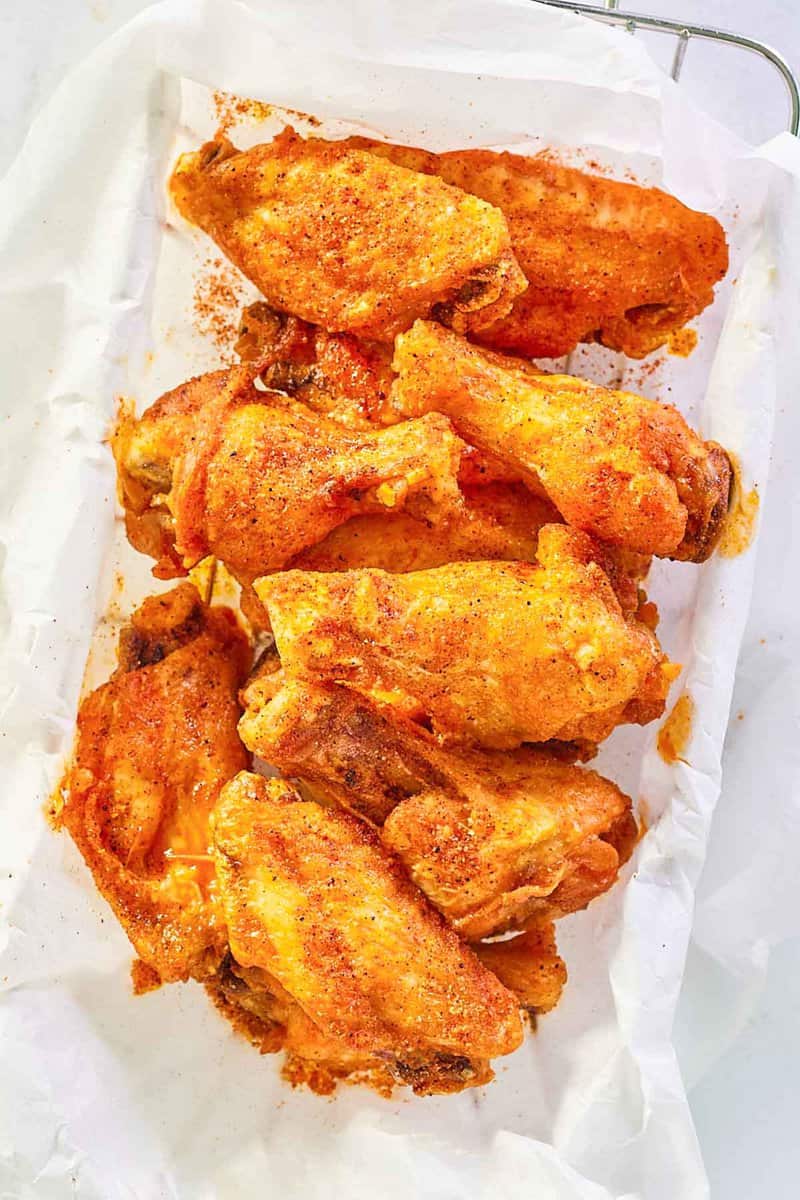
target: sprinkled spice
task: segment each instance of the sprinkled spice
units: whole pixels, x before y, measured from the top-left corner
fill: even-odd
[[[206,260],[195,281],[193,308],[196,332],[211,340],[217,349],[223,352],[231,352],[237,337],[241,309],[247,301],[248,293],[244,279],[234,267],[222,259],[212,257]]]

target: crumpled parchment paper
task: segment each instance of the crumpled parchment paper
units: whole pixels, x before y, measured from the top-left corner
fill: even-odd
[[[519,0],[385,0],[168,3],[144,11],[73,72],[41,114],[2,188],[0,270],[4,371],[0,487],[2,786],[0,793],[0,1197],[40,1200],[219,1200],[405,1197],[565,1200],[696,1200],[708,1190],[672,1042],[698,883],[713,820],[710,864],[703,878],[680,1024],[684,1071],[698,1073],[735,1029],[772,943],[797,927],[799,817],[790,792],[798,773],[800,739],[791,736],[792,651],[749,626],[741,671],[758,703],[733,733],[720,803],[721,759],[734,679],[756,567],[765,623],[793,617],[789,523],[800,503],[791,484],[798,425],[791,394],[798,372],[800,153],[788,134],[756,152],[695,110],[633,40],[589,21]],[[667,187],[688,203],[716,212],[729,231],[733,265],[714,306],[697,322],[701,344],[688,361],[661,355],[647,374],[602,349],[578,350],[570,369],[677,403],[702,429],[738,454],[745,489],[758,488],[765,522],[761,546],[703,566],[657,563],[648,588],[662,610],[661,641],[685,670],[672,695],[688,689],[697,710],[683,760],[669,767],[655,752],[656,728],[618,730],[597,764],[637,798],[650,827],[620,887],[558,927],[571,977],[562,1002],[484,1091],[422,1100],[342,1088],[332,1101],[287,1088],[275,1057],[261,1058],[227,1029],[196,985],[173,986],[134,1000],[127,980],[131,950],[66,835],[52,834],[43,811],[69,748],[87,652],[105,663],[115,623],[150,583],[121,540],[110,453],[103,440],[121,392],[147,405],[165,388],[219,361],[219,348],[196,330],[191,301],[198,271],[211,248],[169,212],[163,182],[176,153],[213,133],[211,88],[322,117],[324,133],[365,130],[436,149],[479,144],[558,152]],[[232,131],[240,145],[271,135],[282,120],[279,114]]]

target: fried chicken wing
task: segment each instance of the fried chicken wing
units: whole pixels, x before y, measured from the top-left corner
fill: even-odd
[[[301,799],[288,783],[243,773],[223,789],[214,818],[217,875],[233,958],[244,968],[258,968],[278,982],[325,1040],[343,1046],[360,1057],[385,1061],[418,1091],[453,1090],[487,1080],[489,1059],[511,1052],[523,1040],[517,1000],[476,958],[414,887],[371,829],[355,818]]]
[[[286,678],[346,683],[365,694],[388,699],[415,718],[430,720],[435,733],[447,739],[506,749],[527,741],[602,739],[621,721],[649,721],[662,712],[667,689],[677,669],[668,664],[651,630],[624,612],[589,538],[564,526],[551,525],[540,530],[536,563],[498,562],[455,563],[440,568],[399,575],[368,569],[331,574],[291,571],[257,581],[255,590],[268,612]]]
[[[115,449],[130,538],[138,549],[158,555],[161,573],[178,575],[210,553],[218,556],[242,583],[281,567],[355,515],[404,509],[424,520],[431,511],[443,520],[462,505],[457,479],[462,444],[439,414],[372,432],[350,430],[282,397],[255,389],[251,373],[239,368],[196,380],[161,399],[138,421],[126,417],[115,438]],[[157,528],[151,537],[149,521]]]
[[[239,729],[246,746],[286,775],[299,779],[319,801],[346,809],[383,828],[383,839],[400,857],[417,885],[465,938],[476,939],[526,925],[532,917],[553,917],[583,906],[612,885],[632,846],[621,835],[636,828],[628,796],[596,773],[559,760],[544,750],[524,748],[509,752],[441,746],[429,731],[346,687],[289,683],[269,697],[257,689],[244,691],[247,708]]]
[[[569,523],[613,545],[636,552],[701,562],[711,554],[721,533],[729,497],[732,470],[725,451],[713,442],[703,442],[688,426],[676,409],[629,393],[612,391],[573,377],[539,374],[512,358],[482,351],[436,323],[417,322],[411,330],[397,339],[394,363],[398,376],[392,390],[393,403],[406,418],[437,410],[448,415],[464,440],[497,454],[511,465],[530,486],[541,488]]]
[[[546,499],[536,496],[521,484],[492,483],[481,487],[462,488],[463,507],[454,510],[448,521],[420,520],[405,512],[377,514],[353,518],[291,561],[287,567],[313,571],[339,571],[361,567],[371,567],[393,572],[406,572],[431,568],[455,561],[502,559],[532,560],[535,556],[539,528],[559,519],[558,513]]]
[[[615,785],[593,772],[548,758],[539,751],[517,750],[514,755],[498,755],[491,787],[475,785],[459,799],[437,788],[408,797],[393,809],[383,827],[382,840],[399,856],[414,881],[464,938],[472,940],[524,926],[546,915],[550,919],[583,906],[613,885],[621,861],[613,841],[618,836],[617,823],[635,829],[629,799]],[[584,865],[600,842],[605,869],[593,875],[594,888],[582,886],[582,903],[561,909],[559,890],[577,871],[585,885]],[[573,886],[568,893],[574,898],[578,891]]]
[[[507,940],[477,944],[473,948],[477,956],[500,980],[503,984],[517,995],[523,1007],[533,1014],[543,1014],[553,1009],[557,1004],[567,980],[566,966],[558,954],[553,923],[548,922]]]
[[[514,253],[530,285],[515,301],[511,312],[476,334],[486,346],[534,357],[556,357],[567,353],[580,341],[598,341],[635,359],[650,353],[713,301],[713,289],[728,269],[728,250],[724,231],[716,218],[690,209],[662,190],[615,181],[561,165],[551,159],[480,150],[463,150],[441,154],[354,137],[347,142],[418,172],[431,174],[500,208],[507,219]]]
[[[206,231],[273,306],[334,331],[347,331],[378,340],[388,340],[418,317],[433,315],[461,329],[479,329],[508,312],[515,297],[523,291],[527,283],[511,251],[506,221],[499,209],[436,178],[415,173],[361,150],[316,138],[303,139],[289,127],[272,141],[239,153],[224,137],[178,159],[170,184],[172,198],[183,216]]]
[[[165,982],[206,975],[215,969],[225,950],[225,932],[217,920],[208,891],[214,872],[209,853],[209,816],[223,785],[247,765],[247,754],[235,731],[239,713],[236,695],[249,663],[249,646],[230,609],[203,606],[193,586],[187,583],[145,601],[121,635],[118,671],[83,702],[78,715],[78,735],[74,759],[62,786],[64,805],[60,815],[91,870],[98,889],[109,902],[140,957]]]

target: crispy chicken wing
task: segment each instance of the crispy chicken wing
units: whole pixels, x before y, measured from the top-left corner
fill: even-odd
[[[566,966],[558,954],[553,922],[546,922],[512,938],[496,942],[476,944],[473,948],[477,956],[500,980],[503,984],[517,995],[523,1007],[533,1014],[543,1014],[553,1009],[557,1004],[567,980]]]
[[[412,879],[463,936],[472,940],[524,926],[545,916],[549,919],[583,907],[613,884],[621,861],[616,841],[623,839],[626,847],[635,828],[629,799],[615,785],[590,771],[549,758],[540,751],[522,750],[498,756],[490,786],[481,786],[477,774],[469,791],[459,798],[437,789],[420,792],[396,805],[383,826],[383,841],[401,858]],[[576,871],[585,885],[585,861],[594,857],[597,842],[607,870],[592,875],[593,887],[582,886],[582,903],[561,907],[559,889],[564,882],[572,899],[578,888],[571,886]]]
[[[158,570],[164,575],[181,573],[210,553],[216,555],[245,585],[258,575],[277,569],[357,514],[402,510],[424,520],[433,512],[442,521],[462,504],[457,479],[461,448],[446,419],[437,414],[372,432],[349,430],[292,401],[254,388],[251,372],[238,368],[198,379],[160,399],[138,422],[126,416],[115,437],[115,451],[131,541],[139,550],[159,556]]]
[[[407,512],[376,514],[353,518],[291,561],[287,567],[315,571],[338,571],[360,567],[372,567],[394,572],[428,569],[454,561],[505,559],[532,560],[535,556],[539,528],[559,519],[558,513],[546,499],[536,496],[521,484],[492,483],[484,486],[462,489],[463,507],[455,510],[447,522],[416,519]]]
[[[356,138],[348,142],[408,168],[434,175],[501,208],[507,219],[513,251],[530,285],[515,301],[512,310],[476,335],[487,346],[535,357],[557,357],[570,351],[580,341],[597,341],[637,359],[666,343],[667,339],[713,301],[713,289],[728,269],[728,251],[724,231],[714,217],[692,210],[659,189],[615,181],[561,165],[551,159],[480,150],[462,150],[437,155],[421,150]]]
[[[166,594],[146,599],[120,637],[119,670],[82,703],[78,717],[78,736],[74,759],[62,786],[65,801],[60,815],[93,874],[96,885],[112,907],[140,957],[164,982],[203,976],[214,970],[225,950],[225,932],[216,919],[208,892],[214,869],[209,856],[209,815],[223,784],[246,766],[248,756],[235,731],[239,713],[236,696],[249,662],[249,645],[230,610],[203,606],[193,586],[185,582]]]
[[[517,1001],[477,959],[412,885],[395,859],[382,847],[377,835],[356,818],[301,799],[288,783],[243,773],[223,789],[214,818],[217,875],[233,958],[242,967],[263,970],[297,1004],[321,1037],[363,1058],[388,1062],[399,1078],[421,1092],[459,1089],[490,1078],[488,1059],[513,1051],[523,1040]],[[292,1047],[303,1058],[301,1045]]]
[[[629,799],[616,786],[595,773],[559,760],[541,749],[524,748],[509,752],[443,747],[427,730],[346,687],[289,683],[271,698],[255,689],[244,691],[248,706],[239,728],[247,747],[285,774],[300,779],[317,799],[351,811],[383,828],[383,840],[399,855],[416,883],[465,938],[475,939],[527,925],[532,916],[557,916],[584,905],[611,886],[632,845],[622,837],[636,830]]]
[[[703,442],[688,426],[676,409],[624,392],[612,391],[573,377],[538,374],[515,359],[481,350],[436,323],[419,322],[397,340],[394,362],[398,375],[391,394],[399,412],[410,418],[435,410],[447,415],[464,439],[505,459],[532,486],[541,488],[569,523],[609,543],[632,551],[694,561],[707,559],[719,539],[728,505],[731,478],[730,463],[723,449],[712,442]]]
[[[511,250],[506,220],[498,209],[435,178],[415,173],[361,150],[315,138],[304,139],[288,128],[272,141],[239,153],[224,137],[178,159],[171,181],[171,194],[182,216],[205,230],[273,305],[332,331],[348,331],[377,340],[388,340],[418,317],[432,315],[460,329],[479,329],[508,312],[514,299],[527,284]]]
[[[550,739],[601,741],[619,722],[651,720],[662,712],[667,689],[677,669],[668,664],[651,630],[624,611],[589,539],[566,526],[550,525],[540,531],[536,563],[492,562],[461,563],[400,575],[369,569],[332,574],[292,571],[259,580],[254,589],[267,608],[286,678],[346,683],[365,694],[390,700],[416,718],[430,720],[434,731],[443,738],[501,748]]]

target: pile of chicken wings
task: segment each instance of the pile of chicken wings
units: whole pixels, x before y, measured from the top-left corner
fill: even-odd
[[[173,587],[146,599],[122,632],[116,673],[83,701],[60,816],[136,950],[138,990],[188,978],[202,983],[221,1012],[263,1052],[286,1051],[284,1075],[325,1094],[340,1080],[363,1081],[385,1093],[401,1083],[419,1094],[456,1092],[492,1079],[491,1061],[522,1044],[525,1016],[554,1008],[567,977],[555,943],[555,923],[611,888],[639,836],[630,797],[584,764],[619,724],[658,719],[679,669],[662,650],[642,585],[652,556],[702,563],[716,548],[728,507],[732,471],[725,450],[695,433],[675,408],[565,374],[546,373],[533,362],[593,341],[641,358],[710,304],[728,261],[720,224],[660,191],[582,173],[551,160],[478,150],[440,154],[358,138],[331,142],[289,130],[243,153],[222,138],[178,159],[170,181],[171,199],[198,239],[209,236],[264,296],[242,313],[236,364],[183,382],[138,417],[123,410],[112,440],[129,541]],[[240,586],[240,611],[208,603],[185,577],[208,558],[223,565]]]

